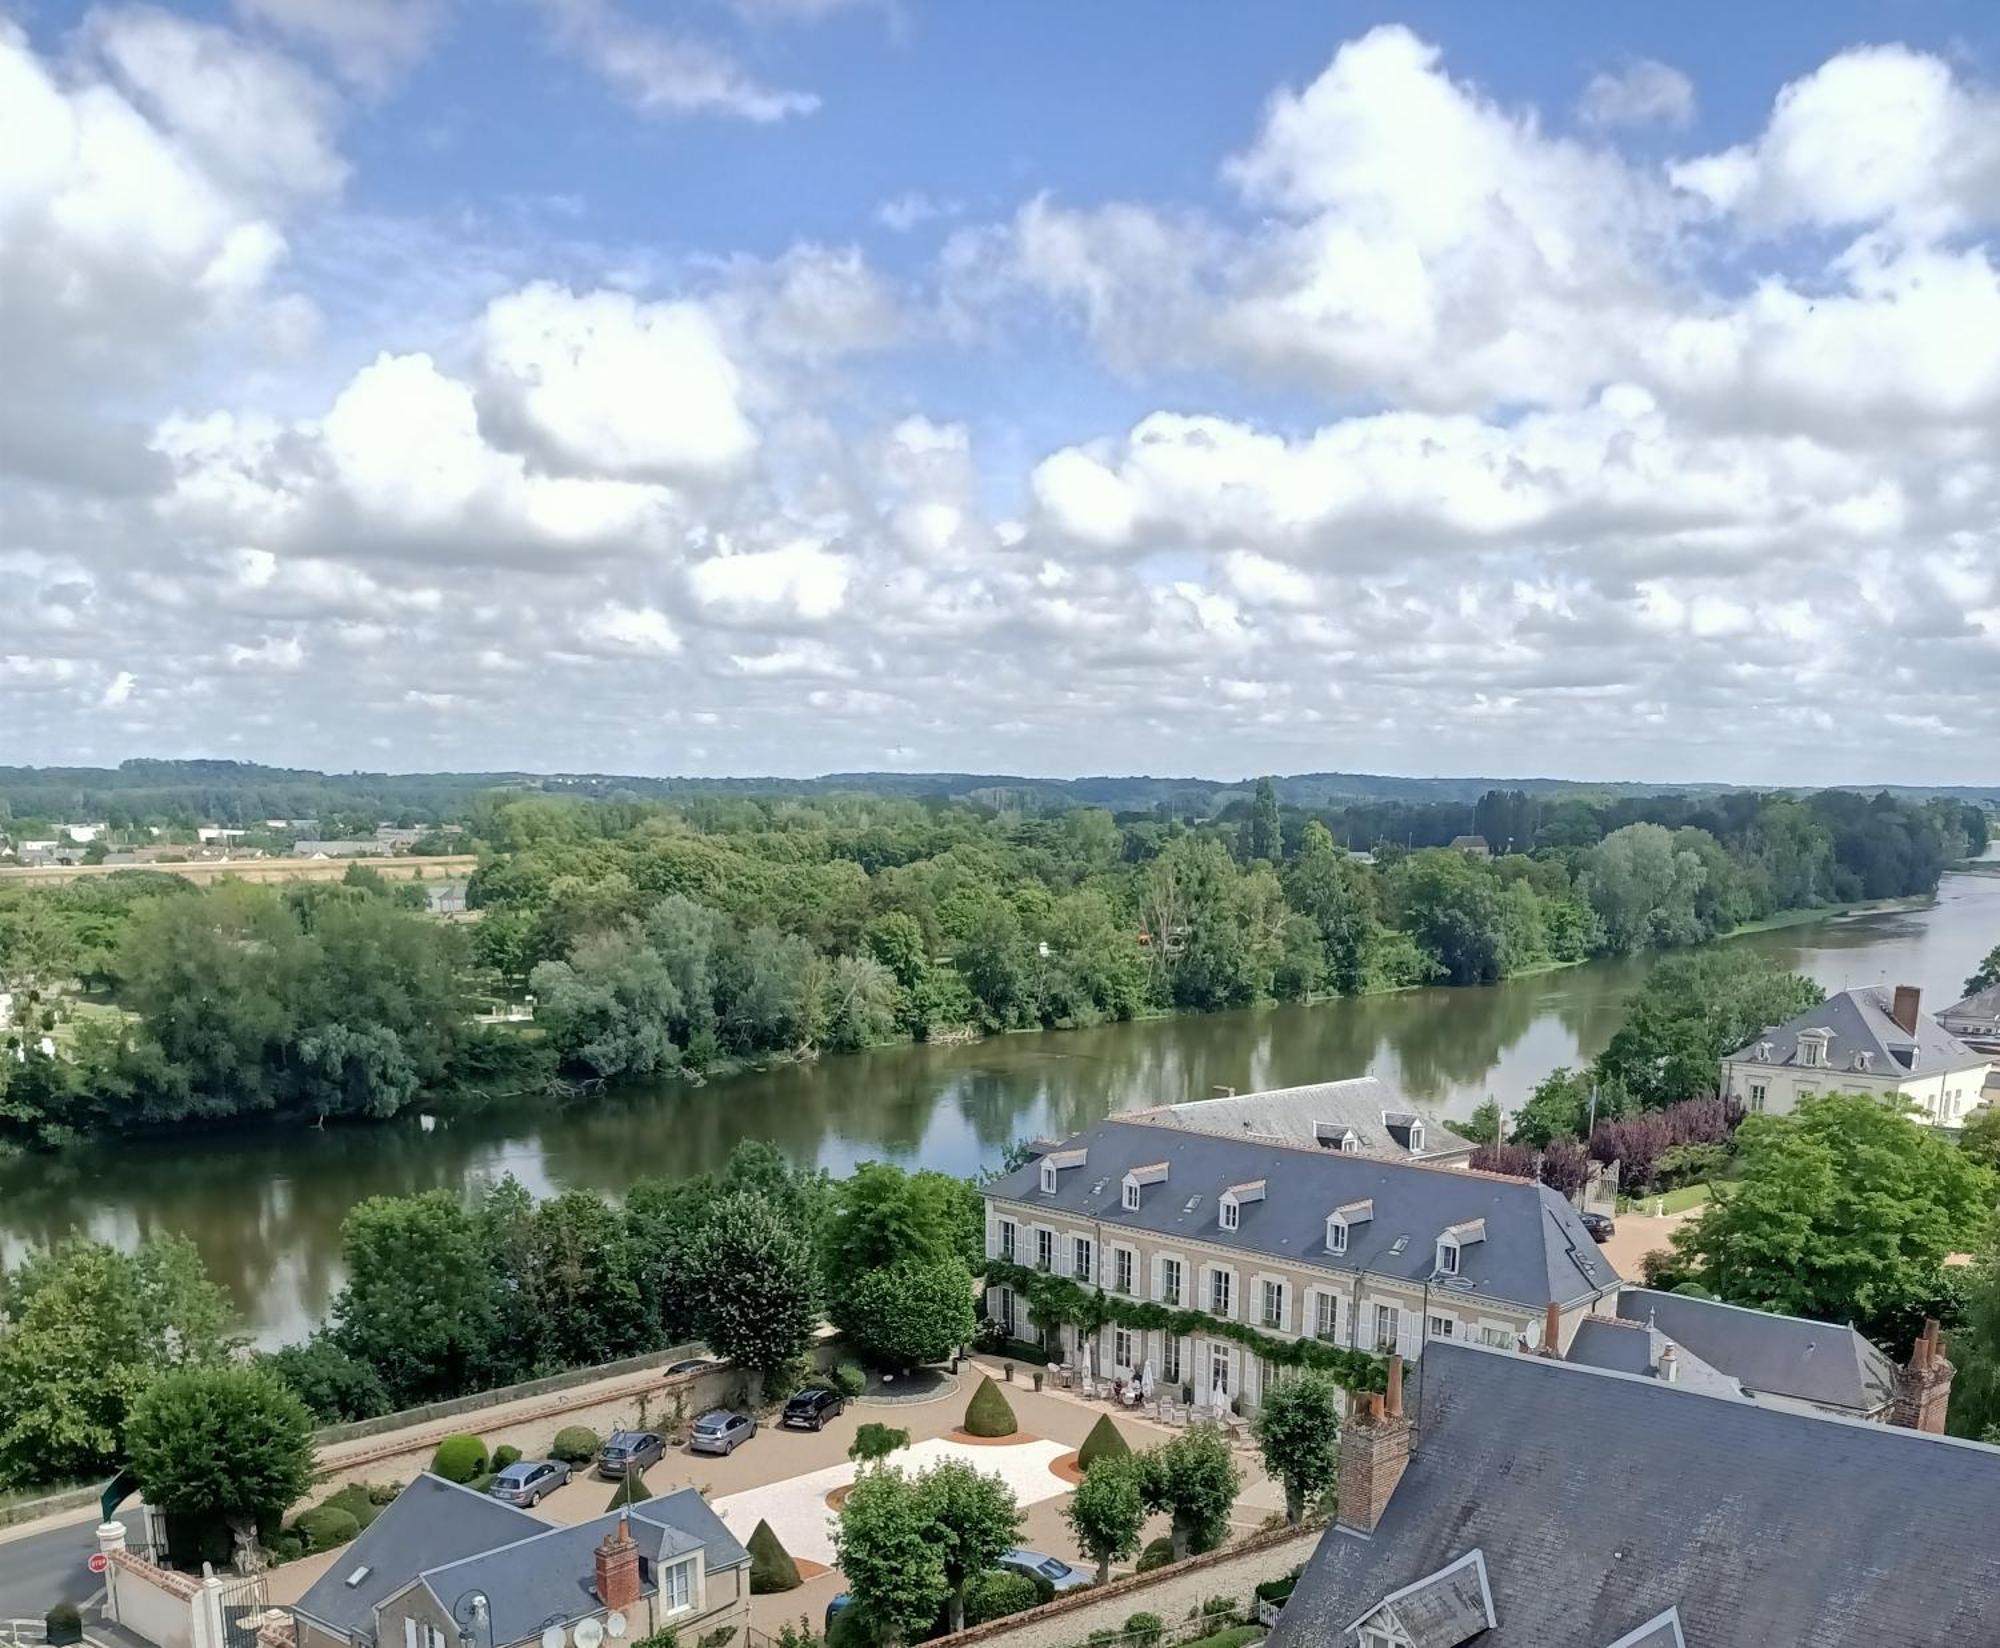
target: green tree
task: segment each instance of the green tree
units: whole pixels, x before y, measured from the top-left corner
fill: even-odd
[[[1551,1072],[1538,1084],[1513,1118],[1512,1141],[1540,1150],[1557,1138],[1584,1139],[1588,1130],[1592,1082],[1591,1074],[1563,1067]]]
[[[126,1430],[126,1454],[149,1504],[165,1513],[177,1555],[184,1560],[223,1558],[260,1538],[272,1538],[284,1511],[310,1487],[313,1465],[312,1418],[299,1398],[271,1373],[254,1367],[187,1368],[161,1376],[134,1400]]]
[[[1013,1490],[997,1475],[982,1473],[965,1460],[946,1459],[916,1477],[916,1486],[931,1519],[931,1541],[941,1554],[947,1590],[948,1629],[955,1631],[964,1628],[964,1592],[969,1580],[991,1568],[1017,1541],[1023,1517]]]
[[[0,1316],[8,1324],[0,1337],[0,1480],[17,1487],[102,1474],[120,1460],[129,1407],[149,1382],[166,1371],[220,1365],[235,1347],[226,1330],[231,1312],[226,1296],[208,1279],[193,1245],[180,1236],[150,1239],[129,1255],[103,1244],[77,1241],[28,1257],[0,1278]]]
[[[1995,1174],[1936,1134],[1868,1094],[1830,1094],[1807,1100],[1790,1116],[1752,1115],[1737,1132],[1737,1174],[1693,1220],[1673,1233],[1674,1252],[1692,1269],[1694,1279],[1724,1300],[1787,1314],[1867,1325],[1897,1316],[1936,1297],[1946,1256],[1979,1243],[1991,1227],[1996,1197]]]
[[[1086,1470],[1063,1513],[1076,1539],[1079,1552],[1096,1563],[1099,1584],[1109,1581],[1111,1563],[1131,1558],[1139,1551],[1146,1510],[1137,1455],[1099,1457]]]
[[[1712,935],[1713,929],[1704,930],[1696,915],[1696,901],[1707,875],[1702,854],[1679,843],[1674,833],[1655,823],[1635,823],[1608,835],[1587,853],[1577,882],[1601,923],[1606,947],[1619,954],[1650,946],[1685,944]]]
[[[951,1592],[944,1552],[935,1540],[933,1507],[926,1495],[897,1469],[885,1467],[860,1474],[842,1505],[835,1533],[836,1559],[852,1597],[878,1631],[885,1648],[895,1648],[931,1631]]]
[[[1290,906],[1312,923],[1321,944],[1327,983],[1343,994],[1358,994],[1371,984],[1371,959],[1380,936],[1380,920],[1369,870],[1337,847],[1325,824],[1315,820],[1307,824],[1298,853],[1286,872],[1285,893]]]
[[[750,1375],[754,1398],[765,1379],[796,1362],[809,1346],[819,1320],[819,1291],[809,1239],[758,1191],[737,1191],[719,1198],[684,1253],[684,1283],[694,1304],[700,1336],[713,1351],[741,1365]]]
[[[1985,1441],[2000,1433],[2000,1242],[1988,1242],[1966,1281],[1961,1319],[1950,1330],[1946,1350],[1955,1370],[1947,1413],[1947,1427],[1952,1434]]]
[[[890,1163],[867,1162],[834,1188],[821,1242],[822,1265],[837,1312],[844,1290],[865,1273],[912,1260],[934,1264],[953,1259],[968,1264],[978,1257],[983,1242],[984,1210],[977,1191],[963,1181],[930,1170],[908,1172]]]
[[[1959,1136],[1959,1147],[1986,1167],[2000,1169],[2000,1105],[1986,1104],[1975,1109],[1964,1119]]]
[[[889,1426],[879,1422],[871,1421],[860,1424],[849,1450],[849,1459],[863,1465],[879,1462],[893,1453],[910,1445],[911,1438],[908,1429]]]
[[[1164,1444],[1135,1455],[1146,1510],[1170,1516],[1175,1560],[1217,1548],[1226,1536],[1229,1514],[1241,1485],[1241,1477],[1225,1438],[1214,1425],[1196,1424]]]
[[[1262,860],[1276,864],[1282,856],[1282,832],[1280,808],[1272,780],[1267,777],[1257,780],[1250,809],[1244,821],[1242,836],[1243,857],[1249,861]]]
[[[500,1325],[501,1293],[474,1219],[445,1191],[431,1191],[408,1197],[373,1197],[352,1208],[341,1225],[341,1247],[348,1280],[333,1304],[333,1342],[352,1357],[373,1367],[396,1403],[407,1404],[450,1397],[475,1389],[492,1365]]]
[[[1986,955],[1977,968],[1965,981],[1963,994],[1970,996],[2000,983],[2000,945],[1996,945]]]
[[[1614,1083],[1642,1107],[1657,1108],[1716,1091],[1722,1057],[1754,1041],[1763,1028],[1782,1024],[1823,998],[1813,982],[1745,949],[1722,948],[1669,958],[1656,965],[1635,998],[1626,1019],[1594,1066],[1596,1077],[1608,1087]]]
[[[581,938],[565,960],[544,961],[533,970],[528,986],[536,998],[536,1020],[565,1064],[606,1079],[647,1075],[677,1066],[680,1050],[672,1036],[683,1015],[681,995],[664,959],[644,942],[636,923]]]
[[[946,1358],[972,1337],[977,1328],[971,1274],[954,1254],[942,1260],[908,1259],[883,1268],[865,1271],[847,1283],[831,1315],[863,1356],[875,1366],[900,1371]]]
[[[317,1421],[323,1424],[336,1424],[375,1417],[391,1410],[393,1404],[380,1377],[371,1366],[350,1356],[321,1331],[302,1343],[289,1344],[259,1356],[257,1361],[298,1395]]]
[[[1268,1474],[1284,1486],[1287,1519],[1295,1525],[1301,1521],[1307,1504],[1320,1498],[1333,1483],[1337,1467],[1342,1392],[1324,1372],[1305,1368],[1266,1392],[1252,1427]]]

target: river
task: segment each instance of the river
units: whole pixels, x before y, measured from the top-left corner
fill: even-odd
[[[769,1139],[793,1159],[841,1172],[874,1157],[969,1175],[1022,1135],[1067,1134],[1119,1109],[1372,1072],[1446,1117],[1463,1116],[1490,1094],[1512,1107],[1552,1068],[1591,1059],[1612,1035],[1650,958],[1597,962],[1480,988],[1436,989],[1066,1032],[1007,1035],[968,1045],[899,1047],[734,1075],[698,1087],[672,1081],[561,1109],[545,1106],[327,1130],[297,1129],[101,1147],[0,1166],[0,1257],[80,1231],[125,1245],[157,1232],[185,1231],[243,1309],[245,1328],[264,1344],[300,1336],[322,1317],[339,1282],[337,1227],[350,1205],[370,1195],[443,1187],[460,1193],[510,1173],[539,1195],[579,1186],[616,1194],[641,1175],[687,1175],[718,1165],[741,1137]],[[2000,866],[1948,874],[1935,901],[1742,935],[1726,942],[1758,950],[1832,988],[1915,982],[1933,1009],[1957,999],[1961,982],[2000,938]]]

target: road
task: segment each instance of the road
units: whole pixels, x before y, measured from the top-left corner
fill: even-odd
[[[0,1542],[0,1617],[35,1618],[59,1601],[68,1600],[82,1604],[102,1589],[102,1579],[88,1571],[86,1564],[96,1549],[94,1517],[68,1525]]]

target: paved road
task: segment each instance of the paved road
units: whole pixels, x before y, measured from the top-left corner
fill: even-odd
[[[0,1617],[34,1618],[61,1600],[85,1603],[102,1588],[102,1580],[88,1571],[86,1563],[96,1548],[94,1519],[0,1543]]]

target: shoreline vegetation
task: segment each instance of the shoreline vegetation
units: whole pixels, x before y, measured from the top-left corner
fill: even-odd
[[[142,869],[60,887],[0,889],[0,989],[13,999],[0,1047],[0,1151],[50,1150],[89,1140],[271,1123],[326,1125],[548,1097],[575,1104],[626,1084],[679,1075],[691,1080],[882,1045],[1060,1028],[1518,978],[1600,957],[1689,949],[1729,936],[1934,896],[1942,870],[1984,850],[1988,818],[1968,803],[1843,792],[1579,797],[1492,790],[1474,804],[1371,801],[1313,809],[1284,805],[1269,780],[1205,817],[1079,809],[1032,815],[942,799],[706,795],[667,801],[483,795],[450,822],[480,858],[467,890],[471,921],[437,920],[417,889],[357,867],[340,883],[199,886]],[[531,1022],[483,1022],[480,1011],[532,1002]]]

